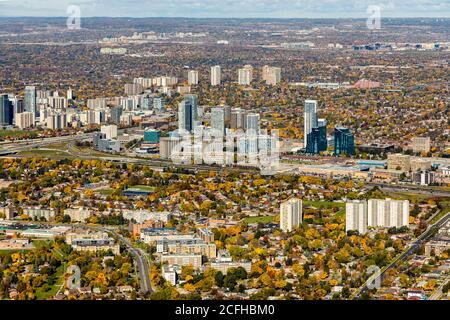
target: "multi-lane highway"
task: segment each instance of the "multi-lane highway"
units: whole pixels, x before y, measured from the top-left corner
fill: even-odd
[[[92,137],[93,133],[89,133],[87,134],[83,134],[66,136],[47,138],[27,140],[3,143],[0,144],[0,155],[14,154],[23,151],[30,150],[41,147],[47,146],[47,145],[63,143],[71,141],[78,141],[88,139]]]
[[[366,186],[378,187],[383,190],[390,191],[394,191],[406,193],[416,193],[430,196],[443,197],[450,197],[450,190],[441,189],[437,189],[431,186],[424,186],[407,184],[403,185],[397,185],[382,183],[366,182]]]

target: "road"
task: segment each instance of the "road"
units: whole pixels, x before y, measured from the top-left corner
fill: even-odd
[[[423,194],[426,195],[433,196],[450,197],[450,189],[449,191],[441,189],[432,189],[434,188],[429,186],[411,185],[396,185],[380,183],[367,182],[366,185],[372,187],[376,186],[383,190],[392,191]]]
[[[150,273],[150,266],[148,261],[147,256],[143,250],[139,248],[135,248],[127,239],[120,235],[116,233],[116,235],[121,242],[127,246],[129,251],[134,255],[138,268],[139,277],[140,281],[140,291],[145,294],[147,293],[151,293],[153,290],[151,286]]]
[[[155,159],[147,159],[125,156],[106,156],[91,155],[81,152],[73,146],[76,141],[91,139],[94,133],[83,134],[68,136],[40,139],[4,143],[0,143],[0,157],[5,157],[14,158],[13,154],[23,151],[30,150],[48,145],[68,142],[68,146],[66,150],[60,150],[68,153],[74,157],[82,159],[96,159],[104,161],[109,161],[124,164],[136,164],[147,165],[153,169],[160,170],[163,168],[171,167],[197,171],[207,171],[222,172],[226,170],[231,171],[236,171],[242,173],[259,173],[259,169],[251,167],[224,167],[217,165],[213,165],[197,164],[193,165],[189,164],[176,164],[169,160]],[[401,192],[406,192],[422,194],[430,196],[450,197],[450,190],[438,189],[434,189],[433,187],[416,185],[395,185],[383,183],[365,182],[367,186],[372,187],[376,186],[386,191]],[[278,170],[279,173],[290,174],[298,174],[295,165],[285,165]],[[124,129],[118,131],[121,133]]]
[[[443,293],[442,290],[446,283],[447,284],[450,280],[450,275],[448,275],[446,279],[444,279],[442,283],[432,294],[429,298],[428,300],[440,300]]]
[[[426,231],[421,234],[403,253],[398,256],[387,266],[382,269],[380,273],[376,273],[371,276],[366,282],[353,296],[354,300],[358,298],[365,292],[367,292],[368,288],[370,285],[381,281],[386,272],[393,268],[399,261],[404,261],[418,249],[422,245],[432,237],[435,231],[439,229],[450,220],[450,212],[449,212],[434,224],[428,227]]]
[[[149,262],[145,253],[140,249],[133,246],[130,241],[121,235],[116,232],[113,228],[109,228],[93,226],[81,225],[75,225],[78,227],[94,230],[105,232],[111,234],[115,237],[124,245],[125,245],[135,258],[136,264],[137,264],[140,283],[140,292],[145,294],[146,293],[150,293],[153,291],[151,286],[150,275],[150,269]]]
[[[28,222],[14,221],[15,223],[22,224],[33,224],[59,226],[70,226],[90,230],[105,232],[117,238],[119,242],[126,246],[129,251],[131,252],[135,259],[138,269],[138,273],[140,284],[140,292],[144,294],[154,292],[151,286],[150,275],[150,268],[149,261],[145,252],[139,248],[135,248],[128,239],[117,233],[115,229],[111,228],[96,226],[77,224],[66,224],[43,222]]]
[[[30,140],[11,142],[0,144],[0,155],[9,154],[14,154],[19,152],[33,149],[46,146],[48,145],[62,143],[72,141],[78,141],[88,139],[92,137],[94,133],[90,133],[86,134],[75,135],[56,137]]]

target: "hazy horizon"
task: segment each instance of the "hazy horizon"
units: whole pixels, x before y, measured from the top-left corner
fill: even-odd
[[[141,18],[213,18],[249,19],[253,18],[268,19],[293,19],[297,18],[324,19],[330,19],[367,18],[370,14],[366,12],[369,5],[380,5],[382,18],[450,18],[450,1],[438,0],[382,0],[378,1],[358,0],[324,0],[320,1],[308,0],[167,0],[156,3],[152,0],[49,0],[45,1],[35,0],[0,0],[0,17],[35,17],[39,18],[62,17],[67,17],[67,8],[71,5],[79,5],[82,17]]]

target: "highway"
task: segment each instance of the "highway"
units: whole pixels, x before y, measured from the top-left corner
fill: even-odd
[[[383,190],[392,191],[414,193],[422,194],[426,195],[431,196],[450,197],[450,189],[449,191],[441,189],[437,190],[432,187],[428,186],[412,185],[409,184],[405,185],[396,185],[381,183],[365,182],[366,186],[370,186],[374,187],[376,186]]]
[[[370,285],[381,281],[386,272],[394,267],[399,262],[404,261],[418,249],[422,245],[431,238],[436,230],[438,230],[450,220],[450,212],[449,212],[434,224],[428,227],[426,231],[421,234],[403,253],[398,256],[387,266],[382,269],[380,273],[372,275],[366,282],[353,296],[354,299],[358,299],[365,291],[366,293]]]
[[[65,136],[48,138],[28,140],[22,141],[11,142],[0,144],[0,154],[14,154],[19,152],[41,147],[47,146],[48,145],[62,143],[72,141],[78,141],[88,139],[93,137],[93,133],[88,133],[90,134],[85,134]]]
[[[231,171],[236,171],[242,173],[251,173],[255,174],[261,171],[253,167],[223,167],[218,165],[194,164],[178,164],[168,160],[154,159],[148,159],[132,157],[107,155],[103,156],[85,154],[80,152],[74,145],[75,142],[92,138],[93,133],[75,135],[51,138],[39,139],[6,143],[0,143],[0,157],[15,157],[6,154],[12,154],[31,149],[53,144],[69,142],[66,150],[62,150],[79,159],[94,159],[124,164],[135,164],[146,165],[153,169],[158,170],[169,167],[178,168],[195,171],[212,171],[216,172]],[[372,187],[376,186],[385,191],[416,193],[429,196],[450,197],[450,190],[438,189],[429,186],[411,185],[396,185],[383,183],[365,182],[365,186]],[[299,174],[295,165],[285,165],[277,171],[283,174]],[[118,131],[123,133],[124,129]]]

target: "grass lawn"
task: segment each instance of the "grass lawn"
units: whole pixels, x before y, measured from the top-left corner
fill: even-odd
[[[112,189],[98,189],[100,190],[95,190],[96,193],[106,196],[108,196],[112,194],[114,190]]]
[[[51,288],[49,291],[44,291],[40,288],[37,289],[35,293],[36,295],[36,299],[39,300],[46,300],[55,296],[58,291],[62,285],[63,284],[66,267],[65,263],[64,263],[56,269],[55,277],[56,279],[55,283]]]
[[[20,156],[29,157],[46,157],[56,159],[63,159],[67,158],[70,159],[74,158],[73,156],[68,153],[64,151],[56,150],[44,150],[34,149],[36,150],[24,151],[23,151],[17,154]]]
[[[8,249],[0,249],[0,257],[4,256],[8,254],[14,253],[18,252],[16,253],[25,253],[33,249],[26,250]]]
[[[418,200],[420,201],[425,200],[430,198],[430,196],[418,193],[410,192],[406,193],[396,191],[398,192],[387,192],[387,196],[393,199],[409,200],[410,202],[414,202]]]
[[[142,185],[137,185],[130,187],[130,189],[141,190],[139,191],[148,192],[154,192],[155,188],[150,186]]]
[[[29,133],[36,132],[38,131],[34,131],[16,130],[0,130],[0,138],[9,137],[15,137],[23,135]]]
[[[345,208],[345,203],[336,202],[328,201],[322,201],[318,200],[320,201],[303,201],[303,207],[310,206],[317,208],[323,209],[323,208],[327,209],[332,208]]]
[[[249,224],[256,223],[268,223],[272,222],[274,217],[272,216],[261,216],[257,217],[248,217],[243,219],[244,222]]]
[[[306,207],[310,206],[319,209],[331,209],[336,208],[340,209],[336,212],[335,216],[344,216],[345,214],[345,203],[328,201],[303,201],[303,207]]]

